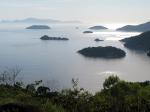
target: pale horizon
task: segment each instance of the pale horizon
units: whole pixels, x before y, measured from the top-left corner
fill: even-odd
[[[0,14],[0,20],[10,20],[23,19],[33,17],[33,18],[50,19],[66,21],[80,21],[84,23],[94,24],[99,23],[107,23],[109,24],[116,23],[120,24],[127,23],[135,24],[147,22],[150,20],[149,9],[150,11],[150,1],[148,0],[139,1],[135,0],[128,0],[124,1],[118,0],[71,0],[54,0],[56,1],[50,0],[42,0],[44,1],[38,0],[21,0],[23,1],[17,0],[7,0],[3,1],[1,0],[0,9],[1,16]]]
[[[6,19],[4,20],[0,19],[0,22],[3,23],[12,22],[17,23],[14,21],[20,21],[28,19],[34,19],[45,20],[49,20],[47,19],[52,20],[60,21],[60,24],[64,22],[72,22],[70,21],[77,23],[79,25],[83,25],[88,27],[93,26],[103,26],[108,28],[114,30],[121,27],[128,25],[137,25],[142,24],[150,21],[146,21],[142,23],[134,23],[136,22],[132,23],[122,23],[124,22],[120,23],[115,22],[117,23],[102,22],[104,23],[100,22],[96,22],[90,23],[77,20],[63,20],[65,21],[61,20],[52,18],[41,18],[31,17],[27,17],[29,18],[24,18],[20,19],[22,18],[18,19]],[[52,22],[53,23],[49,22],[51,23],[46,22],[44,23],[38,23],[41,24],[45,24],[49,25],[52,24],[56,24]],[[34,24],[38,24],[36,23],[31,23]]]

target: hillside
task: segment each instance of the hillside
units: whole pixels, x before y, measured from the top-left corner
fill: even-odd
[[[132,37],[128,38],[126,38],[120,41],[124,42],[124,46],[130,49],[143,51],[147,51],[150,50],[150,31],[146,32],[145,32],[137,36]]]
[[[145,23],[137,25],[128,25],[117,29],[117,31],[122,31],[135,32],[143,32],[150,31],[150,22],[146,22],[148,23]]]

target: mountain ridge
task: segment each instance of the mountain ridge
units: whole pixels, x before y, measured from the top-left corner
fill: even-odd
[[[30,17],[32,18],[19,19],[13,20],[1,20],[0,23],[82,23],[79,21],[64,21],[52,19],[46,19],[34,18]]]
[[[143,32],[150,31],[150,21],[148,21],[148,22],[137,25],[127,25],[117,29],[115,30],[119,31],[127,31],[131,32],[129,31]]]

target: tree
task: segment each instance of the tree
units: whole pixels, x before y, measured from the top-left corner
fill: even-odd
[[[41,86],[37,88],[37,92],[36,90],[38,96],[42,96],[46,97],[47,95],[50,91],[50,89],[49,88],[44,86]]]
[[[17,77],[18,77],[22,70],[22,69],[18,67],[15,67],[7,70],[10,80],[13,85],[15,85]]]
[[[4,72],[0,73],[0,83],[3,84],[7,84],[8,82],[8,76],[7,71],[2,71]]]
[[[15,68],[8,68],[2,72],[0,74],[0,83],[5,84],[11,85],[15,85],[17,81],[17,77],[20,75],[21,71],[22,70],[18,67],[13,67]]]
[[[113,85],[117,84],[120,80],[118,76],[111,75],[113,76],[110,76],[106,79],[105,80],[103,84],[104,89],[108,89],[112,87]]]
[[[42,80],[38,80],[40,81],[36,81],[33,83],[29,84],[26,86],[26,90],[29,92],[34,93],[36,92],[36,88],[42,83]]]

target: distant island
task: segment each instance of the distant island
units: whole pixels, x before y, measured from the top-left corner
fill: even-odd
[[[150,58],[150,50],[147,54],[147,56],[149,56]]]
[[[39,24],[52,23],[82,23],[79,21],[64,21],[52,19],[48,19],[50,18],[46,19],[34,18],[30,17],[32,18],[28,18],[16,20],[1,20],[0,23],[28,23],[32,24],[30,23],[35,24]]]
[[[46,35],[43,36],[39,39],[44,40],[62,40],[66,41],[70,39],[66,38],[56,37],[50,37]]]
[[[49,26],[45,25],[33,25],[26,28],[27,29],[51,29]]]
[[[104,30],[109,29],[103,26],[92,26],[94,27],[90,27],[89,29],[94,30]]]
[[[147,56],[149,56],[150,58],[150,51],[148,51]]]
[[[148,23],[145,23],[137,25],[127,25],[123,27],[117,29],[117,31],[122,31],[135,32],[143,32],[150,31],[150,22],[146,22]]]
[[[123,39],[120,41],[124,42],[124,46],[130,49],[144,51],[149,51],[150,49],[150,31],[146,32],[145,32],[137,36],[132,37]]]
[[[118,48],[110,46],[104,47],[98,46],[100,47],[91,47],[85,48],[81,50],[80,50],[77,52],[87,57],[98,58],[122,58],[126,56],[126,52]]]
[[[105,40],[101,40],[97,38],[93,41],[100,42],[98,41],[103,41]]]
[[[85,31],[82,33],[93,33],[93,31]]]

